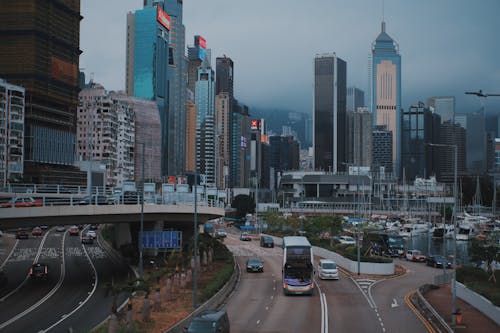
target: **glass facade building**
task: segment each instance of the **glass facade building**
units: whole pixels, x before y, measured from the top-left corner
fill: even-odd
[[[430,111],[435,113],[439,115],[441,119],[441,122],[451,121],[454,122],[455,112],[455,96],[441,96],[439,97],[434,97],[428,98],[427,102]]]
[[[370,76],[370,106],[373,116],[375,125],[385,125],[387,129],[392,132],[393,138],[393,148],[392,157],[395,168],[394,172],[399,172],[401,151],[400,136],[401,130],[400,126],[401,112],[401,60],[398,44],[386,33],[385,22],[382,22],[382,28],[380,33],[372,45],[371,62],[369,66],[371,71]]]
[[[313,116],[313,136],[314,158],[314,169],[335,172],[346,169],[346,107],[346,62],[338,57],[334,54],[317,55],[314,60]]]

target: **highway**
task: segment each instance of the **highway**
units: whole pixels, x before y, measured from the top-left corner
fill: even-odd
[[[107,290],[109,282],[123,283],[129,274],[128,266],[108,253],[98,243],[82,246],[79,236],[70,236],[67,231],[61,232],[50,229],[41,237],[18,240],[3,268],[8,278],[7,286],[0,291],[0,332],[67,332],[71,328],[76,331],[88,331],[104,320],[109,315],[113,299]],[[31,265],[34,261],[48,264],[49,272],[47,279],[38,280],[27,277]],[[122,294],[117,297],[118,304],[124,301],[126,295]]]

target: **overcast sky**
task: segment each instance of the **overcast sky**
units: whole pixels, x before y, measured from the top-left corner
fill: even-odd
[[[347,62],[347,86],[355,86],[365,91],[365,96],[368,103],[368,60],[371,44],[379,33],[383,13],[382,0],[184,0],[184,24],[186,28],[186,46],[193,44],[193,35],[199,34],[206,38],[208,48],[212,48],[212,62],[215,67],[215,57],[225,55],[232,58],[235,68],[235,97],[250,106],[286,109],[310,113],[312,106],[313,59],[316,54],[334,52]],[[384,13],[387,33],[399,44],[402,63],[402,96],[404,109],[418,101],[426,102],[427,97],[449,95],[456,96],[458,113],[476,111],[483,103],[488,111],[500,112],[500,97],[490,97],[485,100],[463,94],[468,90],[482,90],[487,93],[500,93],[500,0],[418,0],[386,0]],[[88,77],[93,72],[94,81],[101,83],[109,90],[124,89],[126,13],[142,8],[143,0],[81,0],[81,13],[84,18],[81,22],[80,63]]]

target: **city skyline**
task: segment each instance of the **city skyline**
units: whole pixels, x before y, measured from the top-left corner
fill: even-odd
[[[480,101],[478,97],[464,95],[464,91],[481,89],[485,92],[500,93],[500,68],[495,60],[500,51],[500,45],[494,43],[500,23],[494,16],[500,9],[500,1],[484,0],[479,7],[474,2],[445,0],[437,3],[429,0],[412,3],[389,0],[385,1],[385,12],[382,16],[382,1],[331,1],[316,0],[305,3],[293,3],[277,0],[271,3],[260,0],[235,6],[227,0],[199,1],[184,1],[184,21],[187,45],[191,44],[193,35],[199,34],[205,37],[215,57],[226,55],[235,61],[235,94],[242,102],[251,106],[287,109],[305,113],[312,113],[312,85],[313,59],[316,54],[334,52],[347,61],[347,86],[355,86],[368,93],[368,60],[371,44],[380,31],[381,20],[385,20],[388,34],[399,43],[402,60],[402,107],[407,110],[410,105],[433,96],[456,96],[457,113],[474,112],[484,105],[487,111],[500,111],[500,98],[491,98]],[[126,12],[142,8],[142,0],[110,0],[105,2],[90,0],[82,3],[81,13],[84,18],[81,22],[81,48],[80,67],[84,68],[87,75],[94,72],[94,80],[111,90],[124,89]]]

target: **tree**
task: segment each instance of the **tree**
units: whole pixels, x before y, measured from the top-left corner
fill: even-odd
[[[254,212],[255,210],[255,203],[253,198],[247,195],[240,194],[235,197],[231,204],[231,207],[236,209],[237,211],[237,217],[239,218],[243,217],[248,213]]]
[[[492,280],[496,284],[496,280],[494,272],[491,266],[494,261],[500,262],[500,256],[499,233],[494,233],[483,239],[473,238],[469,244],[468,249],[469,256],[470,256],[472,261],[484,261],[486,264],[487,272],[491,274],[488,280]]]

